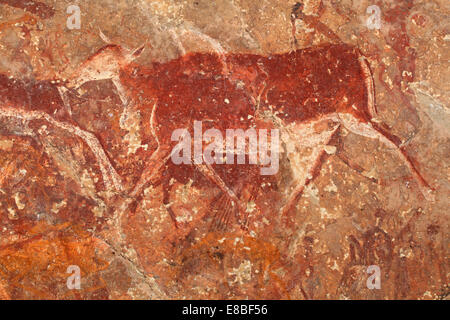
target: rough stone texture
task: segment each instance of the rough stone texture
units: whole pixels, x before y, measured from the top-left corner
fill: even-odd
[[[341,0],[305,0],[300,19],[291,19],[295,1],[279,0],[191,0],[6,1],[0,3],[0,299],[351,299],[442,299],[448,296],[449,119],[450,97],[449,2],[444,0],[361,1]],[[207,52],[213,58],[248,53],[264,57],[341,41],[359,49],[369,62],[373,74],[378,120],[401,140],[402,146],[433,191],[434,199],[425,199],[416,180],[397,154],[376,139],[362,137],[344,129],[331,142],[317,174],[286,215],[280,213],[289,196],[289,187],[304,170],[295,165],[310,162],[311,148],[296,146],[294,161],[282,152],[278,175],[263,179],[245,166],[220,173],[225,181],[239,189],[239,199],[253,214],[246,229],[238,218],[222,224],[222,216],[235,211],[217,184],[204,177],[198,169],[165,164],[151,182],[136,190],[145,169],[159,165],[150,158],[157,148],[151,120],[150,88],[136,85],[145,75],[132,75],[133,69],[151,73],[157,61],[163,65],[194,52]],[[126,48],[146,47],[129,69],[122,69],[121,80],[135,91],[126,99],[134,108],[125,110],[120,92],[111,80],[88,81],[77,87],[71,86],[83,63],[105,45],[105,40]],[[81,30],[68,30],[66,8],[73,3],[81,7]],[[381,9],[381,30],[368,30],[366,7],[377,4]],[[381,289],[367,289],[367,266],[378,265],[381,271]],[[81,290],[69,290],[66,285],[70,264],[81,268]],[[233,73],[247,85],[257,84],[250,71],[245,74]],[[232,103],[221,110],[232,119]],[[105,60],[95,66],[111,67],[113,62]],[[199,76],[181,60],[192,78]],[[69,88],[65,95],[59,95],[58,87]],[[157,94],[171,91],[170,83]],[[166,106],[176,114],[175,105]]]

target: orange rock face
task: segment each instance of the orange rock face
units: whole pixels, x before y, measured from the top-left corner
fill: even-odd
[[[448,127],[448,68],[444,67],[449,32],[444,22],[445,2],[403,1],[368,10],[371,3],[335,2],[314,0],[301,2],[271,1],[269,5],[250,0],[195,1],[191,2],[121,0],[110,6],[98,0],[68,12],[69,1],[0,1],[0,246],[0,299],[442,299],[448,296]]]

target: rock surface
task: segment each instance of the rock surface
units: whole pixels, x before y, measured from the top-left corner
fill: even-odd
[[[449,128],[450,124],[449,1],[412,0],[396,1],[305,0],[302,4],[284,0],[188,0],[10,1],[0,1],[0,299],[443,299],[448,297]],[[327,96],[339,84],[320,74],[328,64],[304,58],[299,70],[312,70],[310,74],[296,74],[303,82],[288,81],[296,52],[318,52],[331,43],[340,48],[349,46],[366,58],[373,78],[377,117],[374,121],[398,138],[401,147],[433,191],[429,197],[393,148],[344,128],[320,146],[325,151],[313,176],[305,169],[317,159],[318,136],[335,129],[330,122],[315,122],[309,146],[303,128],[276,121],[294,118],[288,104],[299,99],[317,109],[344,108],[358,86]],[[251,165],[217,165],[213,168],[238,199],[236,204],[213,177],[205,175],[205,168],[162,161],[171,133],[177,126],[192,124],[192,113],[199,111],[196,117],[230,129],[239,120],[243,126],[294,131],[291,142],[282,141],[278,174],[262,177]],[[380,288],[369,289],[367,267],[376,265],[380,271]],[[80,289],[68,288],[69,266],[77,266],[81,273]],[[293,201],[293,207],[283,211],[291,193],[302,179],[311,180]],[[307,81],[323,89],[301,92],[293,90],[292,85]],[[66,9],[73,4],[80,8],[80,26],[69,28],[76,14]],[[278,88],[295,96],[269,104]],[[372,5],[380,9],[380,28],[373,27],[375,11],[366,10]],[[284,63],[270,67],[270,58],[287,57]],[[362,74],[347,81],[367,86]],[[330,63],[346,63],[345,59],[330,53]],[[296,115],[299,123],[308,117]],[[321,120],[325,111],[316,114]]]

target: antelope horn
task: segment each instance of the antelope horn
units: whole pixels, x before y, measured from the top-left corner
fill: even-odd
[[[127,54],[126,59],[129,63],[130,62],[136,59],[141,55],[145,48],[145,42],[144,44],[136,48],[128,54]]]
[[[105,43],[110,44],[112,43],[110,39],[104,34],[100,28],[99,29],[99,33],[100,37]]]

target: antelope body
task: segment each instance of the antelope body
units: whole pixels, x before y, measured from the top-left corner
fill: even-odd
[[[175,142],[170,140],[172,132],[179,128],[187,128],[190,132],[194,121],[208,121],[212,127],[224,131],[231,128],[280,128],[286,154],[292,164],[303,169],[292,170],[297,175],[282,212],[287,212],[320,168],[322,155],[326,152],[327,145],[341,127],[359,135],[379,140],[395,150],[403,162],[410,170],[425,197],[431,199],[431,189],[414,166],[406,153],[400,146],[400,140],[374,121],[376,114],[373,79],[368,63],[357,48],[343,44],[332,44],[268,56],[241,54],[191,53],[165,63],[154,63],[147,67],[138,65],[132,62],[142,51],[142,47],[132,52],[124,51],[120,46],[108,45],[90,58],[71,79],[72,85],[76,87],[89,80],[112,79],[125,106],[125,113],[131,109],[139,110],[145,115],[144,128],[158,144],[150,157],[148,167],[136,185],[132,186],[129,194],[136,198],[145,186],[157,176],[168,162]],[[199,164],[195,167],[216,184],[239,209],[241,220],[244,219],[246,208],[230,184],[240,179],[247,179],[242,175],[237,175],[231,170],[225,171],[217,166]],[[299,157],[295,150],[298,144],[310,147],[313,151],[306,157]],[[253,169],[249,169],[247,183],[252,183],[255,176]]]

